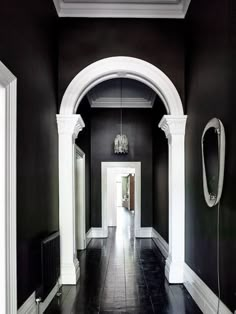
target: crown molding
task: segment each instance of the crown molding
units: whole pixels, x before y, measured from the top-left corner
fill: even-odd
[[[118,0],[109,0],[105,3],[101,1],[101,2],[94,1],[65,2],[62,0],[53,0],[55,6],[59,17],[79,17],[102,18],[172,18],[181,19],[185,18],[191,0],[176,0],[175,2],[166,0],[164,1],[145,1],[145,0],[135,3],[127,1],[126,3]]]

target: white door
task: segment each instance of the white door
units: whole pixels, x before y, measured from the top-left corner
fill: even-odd
[[[76,209],[76,213],[75,217],[76,221],[75,225],[76,231],[76,240],[77,250],[82,250],[86,248],[86,237],[85,216],[85,155],[81,156],[81,150],[80,152],[79,150],[80,154],[78,154],[78,148],[76,147],[77,152],[76,153],[76,175],[75,179],[76,183],[75,185],[76,204],[75,203]]]

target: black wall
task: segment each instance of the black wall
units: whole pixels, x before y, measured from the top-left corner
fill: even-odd
[[[14,0],[10,1],[1,1],[0,20],[0,59],[13,73],[18,78],[17,101],[17,205],[18,273],[18,306],[22,304],[36,288],[39,282],[39,266],[36,261],[39,247],[37,239],[43,234],[47,234],[58,228],[58,179],[57,132],[55,116],[56,112],[57,86],[57,19],[55,10],[52,1],[33,1],[25,0],[21,1]]]
[[[168,204],[168,141],[166,138],[165,134],[158,126],[159,122],[166,113],[164,106],[161,100],[157,98],[154,104],[153,111],[153,226],[156,231],[168,242]]]
[[[235,204],[236,168],[236,139],[235,116],[236,112],[235,99],[236,73],[235,69],[236,61],[235,47],[236,41],[236,1],[224,0],[192,0],[186,21],[186,53],[187,57],[186,64],[186,104],[188,117],[186,137],[186,262],[206,283],[217,294],[216,257],[217,208],[208,208],[204,200],[202,184],[201,153],[201,135],[208,120],[214,117],[220,118],[225,126],[226,136],[226,157],[224,191],[221,203],[220,242],[221,293],[223,302],[234,312],[236,305],[235,283],[236,273],[236,211]]]
[[[136,57],[147,61],[158,67],[168,75],[177,88],[182,98],[184,97],[184,20],[179,20],[161,19],[157,20],[133,19],[84,19],[62,18],[60,22],[59,59],[59,98],[61,99],[68,85],[78,72],[88,65],[100,59],[115,56],[125,56]]]
[[[94,227],[101,227],[101,162],[110,161],[110,162],[115,161],[119,162],[124,161],[141,161],[141,206],[142,210],[141,215],[141,225],[144,227],[148,227],[152,226],[152,109],[123,109],[123,132],[128,136],[129,142],[129,154],[121,156],[113,153],[113,145],[115,137],[120,131],[120,109],[92,109],[91,114],[91,178],[94,178],[91,181],[91,225]]]

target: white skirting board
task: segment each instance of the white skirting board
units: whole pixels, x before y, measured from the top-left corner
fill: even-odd
[[[184,269],[184,279],[185,283],[184,284],[186,288],[203,313],[206,314],[213,314],[217,313],[218,299],[218,298],[214,293],[200,278],[187,264],[185,264]],[[222,314],[232,314],[232,313],[221,301],[220,304],[220,309],[219,313]]]
[[[26,301],[19,309],[17,312],[17,314],[37,314],[37,306],[35,300],[35,292],[32,293],[32,294]],[[40,309],[39,313],[41,314],[44,313],[47,308],[56,294],[59,288],[59,287],[58,283],[57,283],[44,301],[45,302],[40,303]]]
[[[165,239],[153,228],[152,229],[152,236],[153,240],[156,244],[160,250],[163,256],[166,258],[168,257],[169,246]]]
[[[150,227],[142,227],[140,228],[135,230],[135,236],[138,238],[152,238],[152,228]]]
[[[217,314],[218,298],[214,293],[186,263],[184,266],[184,285],[198,306],[204,314]],[[158,247],[166,259],[168,256],[168,244],[154,228],[153,230],[153,239]],[[220,314],[232,314],[232,312],[220,301]]]
[[[108,229],[106,228],[107,229],[103,228],[105,229],[101,228],[93,227],[91,228],[90,228],[86,235],[87,243],[91,240],[89,239],[96,238],[107,238],[108,236]]]

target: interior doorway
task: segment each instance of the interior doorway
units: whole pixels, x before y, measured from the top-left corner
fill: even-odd
[[[108,233],[108,227],[117,227],[119,222],[121,223],[121,215],[119,215],[124,209],[134,216],[134,229],[135,237],[140,237],[141,233],[141,162],[102,162],[102,201],[102,227],[103,233],[106,237]]]

